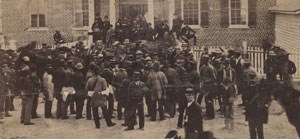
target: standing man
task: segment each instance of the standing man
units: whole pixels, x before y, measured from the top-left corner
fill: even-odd
[[[206,111],[206,117],[208,120],[213,119],[215,118],[214,105],[213,101],[214,97],[213,91],[216,81],[216,73],[214,68],[209,62],[209,57],[208,55],[204,55],[202,58],[203,60],[203,64],[204,64],[200,69],[200,80],[202,85],[202,89],[204,93],[205,97]],[[199,95],[198,99],[198,103],[201,104],[201,103],[203,96]]]
[[[140,81],[140,72],[137,72],[137,71],[133,73],[133,80],[130,82],[128,90],[129,94],[128,98],[129,100],[129,110],[130,112],[128,120],[129,121],[128,126],[125,130],[126,131],[135,129],[134,128],[134,127],[136,120],[136,111],[138,111],[139,121],[139,128],[140,130],[144,130],[144,109],[143,100],[146,90],[146,86],[144,82]]]
[[[107,15],[104,17],[104,19],[102,29],[102,39],[104,44],[108,43],[107,42],[106,39],[107,41],[107,36],[106,38],[107,33],[110,28],[110,24],[111,25]]]
[[[44,115],[45,113],[45,118],[52,118],[52,112],[51,114],[53,100],[54,90],[54,85],[52,81],[53,77],[52,76],[52,70],[53,70],[51,65],[47,65],[47,69],[43,76],[43,80],[42,82],[43,84],[42,88],[44,96],[45,104],[45,111]]]
[[[92,69],[92,77],[88,79],[88,80],[85,87],[86,92],[92,92],[91,95],[91,103],[93,111],[93,116],[96,128],[100,128],[100,120],[98,111],[99,107],[101,107],[106,123],[108,127],[114,126],[115,124],[116,123],[112,123],[111,118],[108,112],[106,104],[107,102],[107,96],[101,92],[105,91],[108,85],[107,86],[106,80],[99,75],[99,67],[96,67]]]
[[[74,80],[74,85],[75,93],[74,97],[76,105],[76,119],[80,119],[83,118],[82,114],[84,105],[85,95],[85,89],[86,79],[83,73],[83,71],[84,67],[82,63],[78,63],[75,65]]]
[[[195,101],[195,96],[194,92],[192,88],[187,88],[186,90],[186,94],[185,94],[187,101],[187,106],[185,118],[185,138],[188,139],[202,139],[203,137],[203,122],[201,106]]]
[[[176,37],[176,39],[180,39],[180,32],[183,24],[183,20],[179,18],[180,17],[176,14],[174,14],[173,25],[171,32],[171,34],[175,33]]]
[[[164,73],[160,71],[160,64],[158,61],[154,62],[152,69],[154,70],[149,74],[147,81],[147,86],[150,90],[151,96],[151,119],[149,120],[154,121],[156,121],[157,105],[158,102],[158,107],[159,111],[160,121],[165,120],[164,113],[163,104],[163,100],[166,98],[165,85],[169,84],[168,83],[168,81]]]
[[[31,115],[32,109],[33,97],[34,89],[35,89],[31,75],[29,66],[23,66],[21,70],[21,74],[20,81],[18,82],[22,83],[19,88],[20,88],[22,97],[22,104],[21,119],[21,123],[25,125],[31,125],[35,124],[31,122]]]
[[[97,40],[101,40],[102,39],[101,35],[103,35],[101,33],[102,23],[103,25],[102,20],[95,20],[95,21],[92,26],[93,36],[93,40],[94,44]]]

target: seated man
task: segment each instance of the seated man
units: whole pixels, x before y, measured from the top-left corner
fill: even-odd
[[[191,28],[190,28],[188,23],[185,23],[185,27],[182,28],[181,31],[180,35],[182,40],[184,40],[187,44],[191,38],[192,40],[193,38],[194,45],[196,45],[197,39],[195,34],[197,33]]]

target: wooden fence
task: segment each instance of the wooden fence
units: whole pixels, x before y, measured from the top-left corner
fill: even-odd
[[[260,47],[247,47],[247,53],[248,57],[251,62],[252,65],[255,69],[260,77],[261,77],[265,76],[263,68],[264,68],[264,62],[267,57],[266,53],[265,55],[262,48]],[[290,53],[289,59],[295,63],[297,70],[298,71],[294,74],[294,78],[296,79],[300,79],[300,49],[299,49],[293,48],[295,49],[284,49]],[[198,48],[193,48],[193,51],[195,60],[199,61],[202,51],[202,49]],[[209,47],[209,50],[219,49],[219,47]],[[226,47],[220,47],[222,48],[226,50],[226,49],[228,50],[230,48]]]

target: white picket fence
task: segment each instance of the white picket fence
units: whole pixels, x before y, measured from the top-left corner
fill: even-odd
[[[265,76],[263,68],[264,68],[264,62],[267,57],[267,55],[265,55],[262,48],[260,47],[247,47],[247,53],[248,57],[251,62],[252,65],[256,70],[259,76],[261,77]],[[290,53],[289,59],[295,63],[297,70],[297,71],[294,75],[295,80],[296,79],[300,79],[300,49],[295,49],[297,48],[291,49],[284,49]],[[200,48],[193,48],[193,52],[195,60],[199,60],[202,52],[203,50]],[[209,50],[219,49],[219,47],[209,47]],[[223,49],[227,50],[230,48],[228,47],[220,47]]]

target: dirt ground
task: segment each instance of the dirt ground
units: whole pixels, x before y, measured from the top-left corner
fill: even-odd
[[[95,128],[93,120],[88,120],[84,119],[76,120],[75,115],[71,115],[69,120],[47,119],[43,118],[44,105],[41,101],[38,108],[38,112],[42,118],[31,120],[36,124],[32,126],[25,126],[20,123],[20,118],[21,102],[20,98],[16,98],[15,103],[17,111],[9,112],[14,116],[0,120],[5,123],[0,124],[0,139],[140,139],[138,138],[147,139],[163,139],[169,130],[177,130],[182,138],[184,138],[184,133],[183,129],[176,129],[177,115],[173,119],[168,118],[163,121],[150,122],[149,118],[146,118],[144,131],[138,130],[136,125],[136,129],[132,131],[122,131],[126,128],[121,126],[124,120],[117,120],[115,117],[112,121],[118,124],[110,128],[106,126],[104,119],[100,120],[101,126],[100,130]],[[235,130],[232,132],[221,129],[224,127],[224,120],[217,112],[216,119],[208,121],[204,120],[204,130],[208,130],[213,132],[217,139],[249,139],[249,132],[248,125],[242,112],[242,108],[235,106]],[[298,139],[295,129],[288,123],[285,113],[279,114],[282,110],[275,100],[273,101],[270,110],[269,120],[268,124],[264,125],[264,133],[266,139]],[[54,115],[56,109],[55,104],[52,110]],[[240,103],[240,98],[235,103],[236,105]]]

